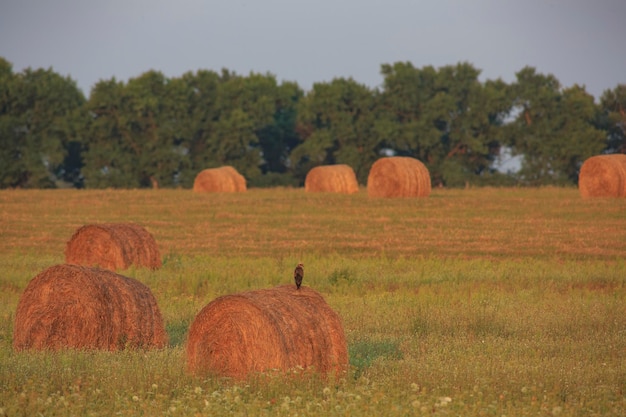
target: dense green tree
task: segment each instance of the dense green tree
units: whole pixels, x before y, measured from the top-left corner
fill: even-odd
[[[526,67],[516,74],[517,80],[512,89],[514,96],[514,107],[518,114],[515,121],[509,126],[509,143],[515,155],[523,155],[522,167],[519,175],[522,182],[529,185],[550,184],[563,184],[577,181],[578,172],[583,161],[587,158],[600,152],[605,145],[605,133],[594,126],[597,110],[592,96],[585,92],[584,88],[577,86],[562,90],[558,80],[552,75],[538,74],[534,68]]]
[[[14,81],[14,76],[11,63],[0,57],[0,188],[5,188],[16,182],[16,178],[19,177],[19,173],[14,167],[16,157],[15,150],[15,134],[14,130],[15,120],[15,116],[11,113],[12,92]]]
[[[437,90],[437,71],[431,66],[427,66],[421,69],[415,67],[409,62],[398,62],[392,65],[384,64],[381,68],[381,72],[384,78],[383,92],[380,98],[383,119],[379,124],[379,128],[385,137],[387,146],[400,155],[407,155],[415,157],[428,164],[433,161],[433,150],[440,141],[440,128],[444,126],[445,110],[444,95]]]
[[[109,80],[101,80],[93,87],[88,101],[86,105],[90,118],[85,129],[86,130],[83,155],[84,165],[82,172],[85,179],[85,186],[89,188],[124,187],[128,188],[140,186],[133,175],[135,163],[132,156],[142,151],[134,141],[129,130],[128,100],[126,96],[124,83],[113,78]]]
[[[288,117],[294,120],[295,102],[301,93],[295,85],[277,86],[274,76],[254,74],[244,78],[225,70],[220,74],[209,71],[184,74],[181,78],[167,79],[160,72],[150,71],[124,84],[114,80],[97,83],[86,106],[92,117],[88,125],[89,138],[85,145],[85,184],[91,187],[143,187],[158,184],[164,186],[181,185],[190,187],[196,174],[202,169],[223,165],[232,165],[251,181],[260,177],[263,162],[278,165],[277,159],[287,160],[287,152],[283,145],[293,141],[293,126],[288,126]],[[267,149],[269,158],[264,160]],[[272,131],[278,135],[269,137]]]
[[[443,183],[448,185],[457,186],[473,180],[477,176],[490,174],[495,159],[499,154],[501,145],[500,128],[509,112],[511,107],[506,84],[499,80],[482,83],[477,79],[481,72],[468,63],[461,63],[455,66],[447,66],[440,69],[438,75],[439,90],[444,93],[448,103],[447,114],[443,119],[445,124],[441,130],[441,142],[436,154],[439,164],[434,165],[435,180],[439,174]]]
[[[184,101],[186,94],[179,84],[171,84],[160,72],[149,71],[131,80],[126,85],[114,79],[97,83],[92,92],[87,106],[93,118],[88,125],[89,137],[85,144],[85,184],[89,187],[123,187],[127,188],[144,187],[173,186],[178,184],[180,174],[190,165],[185,140],[182,136],[187,118],[188,109]]]
[[[302,94],[296,84],[288,83],[278,85],[273,75],[252,73],[247,76],[241,76],[223,69],[221,75],[213,74],[209,78],[205,72],[195,85],[200,99],[198,105],[191,113],[194,126],[198,126],[189,144],[189,150],[194,172],[210,167],[224,165],[232,165],[237,169],[253,184],[261,182],[261,173],[266,172],[284,172],[289,150],[296,140],[294,131],[295,119],[295,104]]]
[[[598,126],[607,133],[607,140],[606,151],[610,153],[626,153],[626,85],[621,84],[611,90],[608,90],[604,92],[600,99],[598,122]]]
[[[12,74],[11,65],[3,58],[0,62],[0,187],[40,188],[45,187],[55,187],[65,174],[63,164],[67,154],[67,149],[76,139],[76,130],[74,124],[74,115],[84,104],[85,98],[72,79],[59,75],[51,69],[25,69],[22,73]]]
[[[434,185],[460,186],[467,183],[494,184],[511,177],[498,174],[494,166],[503,145],[522,160],[521,170],[514,175],[522,185],[575,183],[581,164],[589,156],[603,152],[626,152],[626,85],[605,91],[598,106],[584,88],[576,85],[564,90],[554,76],[540,74],[529,66],[516,73],[517,81],[509,85],[500,80],[479,82],[480,71],[467,62],[449,66],[416,68],[409,62],[382,65],[383,88],[373,90],[350,79],[339,78],[327,83],[316,83],[306,95],[294,82],[277,83],[274,75],[251,73],[245,77],[224,69],[220,73],[203,70],[169,79],[157,71],[149,71],[124,83],[114,79],[97,82],[87,102],[73,80],[43,69],[14,73],[10,63],[0,57],[0,188],[61,186],[112,187],[190,186],[199,170],[222,165],[234,165],[252,185],[302,183],[308,171],[316,165],[342,163],[353,166],[361,183],[365,183],[371,164],[383,154],[413,155],[428,165]]]
[[[307,172],[316,165],[339,164],[348,164],[354,169],[359,181],[364,184],[371,165],[378,157],[382,146],[381,141],[375,129],[376,115],[376,102],[374,93],[367,87],[350,79],[338,78],[329,83],[315,83],[312,89],[301,101],[298,107],[298,130],[303,142],[290,153],[295,175],[303,182]]]
[[[159,72],[149,71],[136,78],[129,81],[126,87],[128,93],[132,120],[131,131],[141,149],[137,156],[137,172],[140,186],[156,186],[157,184],[170,187],[177,184],[177,176],[189,165],[183,142],[179,135],[184,121],[181,117],[185,114],[181,107],[183,95],[181,91]]]
[[[219,165],[211,156],[209,150],[210,138],[214,135],[215,127],[215,122],[218,118],[217,91],[222,78],[219,73],[207,70],[200,70],[195,73],[190,72],[186,73],[181,77],[172,79],[170,85],[171,93],[178,98],[172,101],[178,104],[173,114],[179,122],[176,134],[176,142],[180,152],[188,156],[189,166],[185,165],[177,177],[179,184],[185,187],[191,187],[197,173],[203,169]]]
[[[460,63],[454,66],[446,66],[437,70],[429,66],[419,69],[408,63],[396,63],[392,65],[383,65],[381,71],[385,79],[382,95],[383,120],[379,123],[385,133],[388,147],[398,154],[412,156],[421,160],[428,165],[434,184],[459,185],[489,171],[500,150],[501,142],[499,128],[509,113],[511,106],[506,84],[499,80],[482,83],[477,79],[481,72],[468,63]]]
[[[235,167],[249,180],[255,181],[261,174],[263,166],[268,169],[267,163],[272,164],[274,169],[281,170],[280,164],[286,158],[284,145],[291,143],[293,128],[286,124],[293,121],[288,118],[293,116],[296,101],[301,94],[296,85],[292,84],[278,85],[274,76],[270,74],[263,75],[252,73],[246,77],[234,76],[222,84],[218,91],[220,115],[220,120],[240,120],[240,125],[233,134],[232,139],[240,142],[237,158],[231,158]],[[281,135],[277,137],[269,137],[268,132],[272,130]],[[227,141],[227,137],[222,135],[220,142]],[[277,147],[283,147],[283,152],[278,152]],[[282,126],[276,123],[282,121]],[[244,139],[244,132],[248,137]],[[236,151],[232,149],[230,154]],[[218,155],[224,155],[220,151]]]
[[[287,171],[290,163],[289,156],[292,150],[300,143],[301,139],[296,131],[297,111],[297,107],[298,103],[304,94],[296,83],[288,82],[284,82],[277,87],[275,105],[272,122],[256,130],[262,154],[263,162],[261,167],[264,174],[281,174]]]

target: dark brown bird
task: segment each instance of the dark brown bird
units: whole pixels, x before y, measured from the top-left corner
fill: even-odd
[[[295,269],[294,274],[294,278],[296,285],[297,289],[299,290],[302,283],[304,272],[302,263],[299,263]]]

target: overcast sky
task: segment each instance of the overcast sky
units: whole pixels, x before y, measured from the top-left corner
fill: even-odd
[[[515,73],[527,65],[535,67],[539,73],[555,75],[565,88],[579,83],[597,98],[606,90],[626,83],[626,0],[231,0],[0,0],[0,55],[12,63],[15,73],[27,68],[50,68],[65,76],[71,76],[87,96],[97,80],[113,78],[126,81],[151,69],[161,71],[169,78],[200,69],[220,70],[224,67],[246,76],[250,71],[274,74],[279,81],[294,81],[307,91],[316,82],[326,82],[338,77],[350,78],[374,88],[382,84],[380,64],[409,60],[416,67],[431,65],[437,67],[467,61],[482,71],[481,80],[501,78],[508,82],[515,81]]]

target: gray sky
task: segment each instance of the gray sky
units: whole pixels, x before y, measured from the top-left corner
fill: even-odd
[[[270,0],[0,0],[0,55],[12,63],[15,73],[27,68],[50,68],[64,76],[70,75],[87,96],[97,80],[113,78],[125,81],[151,69],[161,71],[169,78],[200,69],[220,70],[224,67],[246,76],[250,71],[274,74],[279,81],[294,81],[307,91],[316,82],[327,82],[336,77],[350,77],[371,87],[381,86],[380,64],[409,61],[417,67],[432,65],[436,67],[466,61],[482,71],[481,80],[501,78],[508,82],[514,81],[515,73],[527,65],[535,67],[539,73],[555,75],[565,88],[579,83],[598,98],[603,91],[626,83],[626,0]]]

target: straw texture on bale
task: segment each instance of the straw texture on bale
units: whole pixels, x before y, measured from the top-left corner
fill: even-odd
[[[626,197],[626,154],[613,154],[611,155],[599,155],[588,158],[583,164],[580,171],[578,184],[580,193],[582,197]]]
[[[350,166],[342,164],[335,165],[319,166],[312,169],[308,172],[305,181],[305,192],[332,192],[337,193],[350,194],[358,192],[358,184],[354,170]]]
[[[337,374],[345,370],[348,364],[347,344],[340,318],[328,305],[319,293],[307,287],[296,290],[295,285],[286,285],[268,289],[258,290],[220,297],[211,302],[200,311],[190,327],[186,349],[188,370],[197,374],[210,374],[241,379],[252,374],[269,371],[283,372],[299,367],[326,374]]]
[[[231,166],[221,166],[223,167],[206,169],[198,173],[194,181],[193,190],[195,192],[243,192],[247,190],[245,178],[234,168]]]
[[[431,180],[429,172],[425,165],[417,159],[409,157],[387,157],[378,159],[371,167],[368,177],[367,189],[369,197],[428,197],[431,191]]]
[[[119,275],[111,271],[76,265],[63,264],[48,268],[32,279],[21,296],[17,306],[13,334],[13,348],[18,351],[27,349],[46,350],[55,350],[68,348],[85,349],[118,350],[126,348],[161,348],[167,344],[167,336],[160,311],[153,295],[148,287],[134,279]]]
[[[139,225],[130,223],[106,223],[86,225],[79,228],[67,243],[65,253],[66,263],[90,266],[98,266],[102,268],[113,270],[126,269],[132,265],[154,269],[161,268],[161,256],[156,241],[148,231]]]

